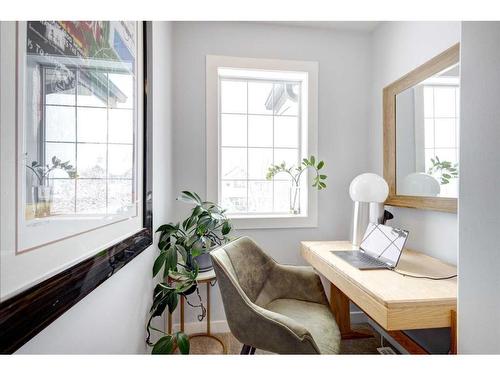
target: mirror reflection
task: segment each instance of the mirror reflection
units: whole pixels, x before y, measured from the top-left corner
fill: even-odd
[[[396,190],[399,195],[458,198],[459,163],[459,105],[460,101],[459,64],[455,64],[443,71],[396,95]]]

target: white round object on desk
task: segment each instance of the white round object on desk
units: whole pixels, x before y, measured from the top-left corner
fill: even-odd
[[[376,202],[381,203],[385,201],[389,192],[389,188],[387,182],[383,178],[376,174],[372,173],[364,173],[354,178],[350,185],[349,191],[351,199],[356,202]]]

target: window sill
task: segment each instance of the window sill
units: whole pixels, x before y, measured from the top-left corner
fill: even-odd
[[[283,215],[228,215],[229,219],[230,219],[234,229],[238,229],[242,230],[249,229],[269,229],[292,228],[312,228],[317,227],[317,217],[312,215],[299,215],[285,214]]]

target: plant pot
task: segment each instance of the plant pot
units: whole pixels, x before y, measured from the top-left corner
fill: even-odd
[[[188,253],[188,258],[186,260],[186,265],[189,269],[193,269],[194,267],[194,263],[195,261],[198,265],[199,272],[204,272],[209,271],[213,269],[213,266],[211,258],[209,254],[211,250],[212,250],[216,247],[213,247],[213,248],[206,252],[200,255],[193,258],[190,253],[189,255]]]
[[[301,188],[297,186],[294,186],[290,187],[289,197],[290,201],[289,200],[290,205],[289,209],[291,214],[293,214],[297,215],[301,213],[300,200],[301,202],[300,192]]]
[[[35,210],[35,218],[47,217],[51,215],[51,208],[53,197],[53,189],[52,185],[38,185],[32,187],[32,193]]]
[[[211,258],[209,252],[206,252],[194,258],[195,260],[198,264],[199,268],[199,272],[204,272],[209,271],[213,269],[213,266]]]

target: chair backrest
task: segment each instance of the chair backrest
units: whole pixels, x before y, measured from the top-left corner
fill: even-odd
[[[259,329],[265,329],[266,325],[260,327],[254,303],[266,281],[270,268],[274,266],[274,260],[268,256],[248,237],[243,237],[210,252],[217,277],[228,325],[233,335],[241,342],[251,345],[258,343],[263,334]]]
[[[275,261],[262,251],[260,247],[248,237],[242,237],[222,247],[211,252],[211,256],[217,258],[224,272],[230,275],[239,286],[251,302],[255,302],[264,285],[271,270],[275,266]]]

